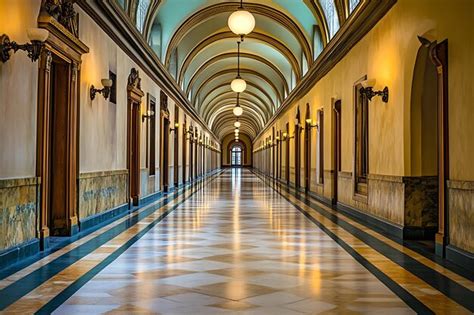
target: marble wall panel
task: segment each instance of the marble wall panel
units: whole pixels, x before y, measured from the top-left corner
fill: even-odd
[[[404,177],[403,180],[405,192],[405,215],[404,222],[406,226],[427,227],[434,227],[438,225],[438,178],[435,176],[425,176],[421,177]]]
[[[117,170],[113,171],[106,171],[80,174],[79,183],[79,218],[84,219],[90,216],[98,214],[128,202],[127,192],[128,190],[128,170]]]
[[[37,188],[39,181],[37,178],[22,178],[18,179],[6,179],[0,180],[0,251],[7,249],[34,239],[36,235],[36,224],[37,212],[39,200],[37,192]]]
[[[456,181],[452,180],[448,182],[448,195],[449,217],[449,233],[450,243],[455,246],[470,253],[474,253],[474,181]]]
[[[367,211],[371,214],[378,217],[397,224],[402,225],[404,224],[404,185],[401,177],[397,176],[373,175],[371,173],[368,178],[368,206]]]

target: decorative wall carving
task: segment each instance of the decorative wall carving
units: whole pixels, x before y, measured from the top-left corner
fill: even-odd
[[[141,79],[139,76],[139,72],[136,68],[132,68],[128,78],[128,86],[131,88],[135,87],[136,88],[141,89]]]
[[[44,0],[42,6],[42,10],[46,11],[49,15],[53,17],[62,25],[75,36],[79,38],[78,29],[78,13],[75,12],[74,7],[74,3],[78,0]]]

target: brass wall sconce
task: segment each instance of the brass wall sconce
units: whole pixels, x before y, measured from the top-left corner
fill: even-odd
[[[368,80],[362,82],[362,86],[363,86],[359,91],[361,95],[366,96],[369,101],[371,101],[374,96],[381,96],[384,103],[387,103],[389,99],[389,90],[387,86],[382,90],[377,91],[373,90],[373,86],[375,85],[375,80]]]
[[[97,93],[102,94],[105,100],[106,100],[109,98],[111,90],[112,84],[113,86],[113,81],[110,79],[102,79],[101,82],[103,86],[103,88],[101,89],[96,89],[94,85],[91,86],[90,91],[90,96],[91,100],[94,100],[96,96]]]
[[[155,112],[151,110],[148,110],[147,113],[142,115],[142,122],[143,122],[147,119],[151,119],[155,117]]]
[[[180,123],[176,122],[175,121],[174,128],[170,128],[170,132],[177,132],[179,128],[179,124]]]
[[[26,51],[29,58],[34,62],[38,60],[41,54],[45,42],[49,35],[49,31],[39,28],[31,28],[27,30],[27,35],[31,42],[31,43],[22,44],[18,44],[14,41],[10,41],[9,35],[3,34],[0,38],[0,61],[4,63],[10,59],[10,52],[12,49],[15,54],[19,50]]]
[[[319,129],[319,124],[317,123],[312,123],[314,122],[310,119],[306,119],[306,121],[305,121],[309,129],[315,128]]]

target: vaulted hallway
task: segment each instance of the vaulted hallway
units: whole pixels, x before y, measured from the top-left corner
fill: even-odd
[[[138,211],[58,250],[15,272],[1,274],[0,289],[0,308],[6,313],[97,314],[101,313],[148,314],[224,314],[228,312],[239,312],[247,314],[270,314],[363,313],[384,314],[437,313],[464,314],[473,310],[472,275],[458,267],[435,261],[374,231],[365,229],[355,221],[337,213],[314,200],[306,199],[246,169],[237,168],[220,172],[212,177],[143,207]]]

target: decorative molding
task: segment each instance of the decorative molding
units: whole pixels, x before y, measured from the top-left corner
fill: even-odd
[[[78,0],[43,0],[41,10],[44,11],[59,22],[63,26],[73,35],[76,37],[79,37],[79,29],[78,25],[79,21],[78,16],[74,9],[74,3]]]

